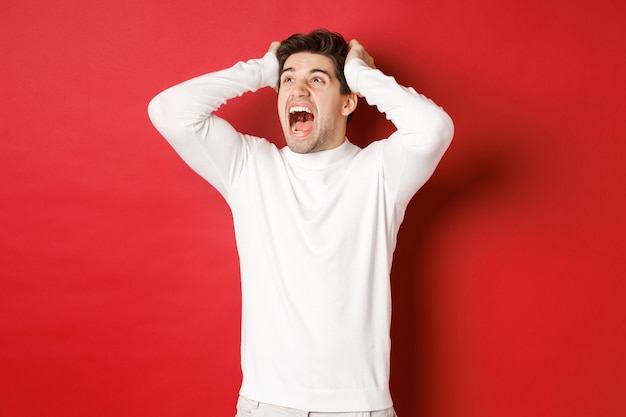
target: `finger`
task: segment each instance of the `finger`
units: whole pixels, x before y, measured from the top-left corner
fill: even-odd
[[[272,53],[276,54],[281,43],[282,42],[276,41],[272,41],[274,42],[271,42],[268,52],[272,52]]]
[[[348,47],[348,49],[349,51],[355,49],[355,50],[359,48],[360,46],[362,49],[362,46],[359,41],[355,40],[357,39],[353,39],[349,42]]]

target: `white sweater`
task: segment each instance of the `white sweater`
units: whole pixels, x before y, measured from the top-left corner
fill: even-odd
[[[276,57],[269,52],[263,58],[239,63],[228,69],[197,77],[160,93],[149,105],[149,114],[154,125],[188,164],[222,194],[232,210],[241,270],[242,296],[241,362],[243,378],[240,394],[257,401],[304,410],[325,412],[368,411],[392,407],[389,379],[391,301],[389,277],[396,236],[409,200],[431,175],[453,137],[453,125],[447,114],[432,102],[358,59],[350,61],[345,68],[346,78],[352,90],[361,94],[391,120],[398,129],[391,136],[361,149],[347,140],[338,148],[311,154],[295,154],[286,147],[279,149],[267,140],[238,133],[225,121],[212,114],[223,103],[246,92],[277,84],[278,68]]]

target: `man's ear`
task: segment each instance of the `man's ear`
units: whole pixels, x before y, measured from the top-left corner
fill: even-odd
[[[341,111],[342,115],[347,116],[351,114],[356,109],[358,102],[358,97],[356,93],[351,92],[351,93],[344,95],[344,101]]]

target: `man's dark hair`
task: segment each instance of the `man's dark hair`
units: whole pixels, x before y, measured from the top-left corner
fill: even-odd
[[[351,91],[344,76],[344,67],[346,58],[348,51],[348,45],[342,35],[323,29],[317,29],[308,34],[295,34],[281,42],[276,54],[279,64],[279,88],[280,86],[280,75],[283,69],[285,62],[290,55],[301,52],[308,52],[322,55],[329,58],[334,63],[336,76],[340,82],[340,90],[341,94],[349,94]]]

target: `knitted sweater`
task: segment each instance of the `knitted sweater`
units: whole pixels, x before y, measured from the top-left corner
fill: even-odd
[[[150,120],[186,163],[220,192],[231,207],[240,262],[242,294],[241,359],[243,378],[240,394],[257,401],[304,410],[325,412],[368,411],[392,407],[389,385],[391,302],[389,277],[396,236],[409,200],[431,175],[453,136],[453,125],[447,114],[432,102],[356,58],[345,66],[348,85],[387,116],[398,129],[389,137],[361,149],[347,140],[336,149],[301,155],[257,137],[238,133],[224,120],[212,114],[223,103],[246,92],[277,84],[278,69],[276,57],[269,52],[263,58],[238,63],[230,68],[194,78],[160,93],[149,105]]]

